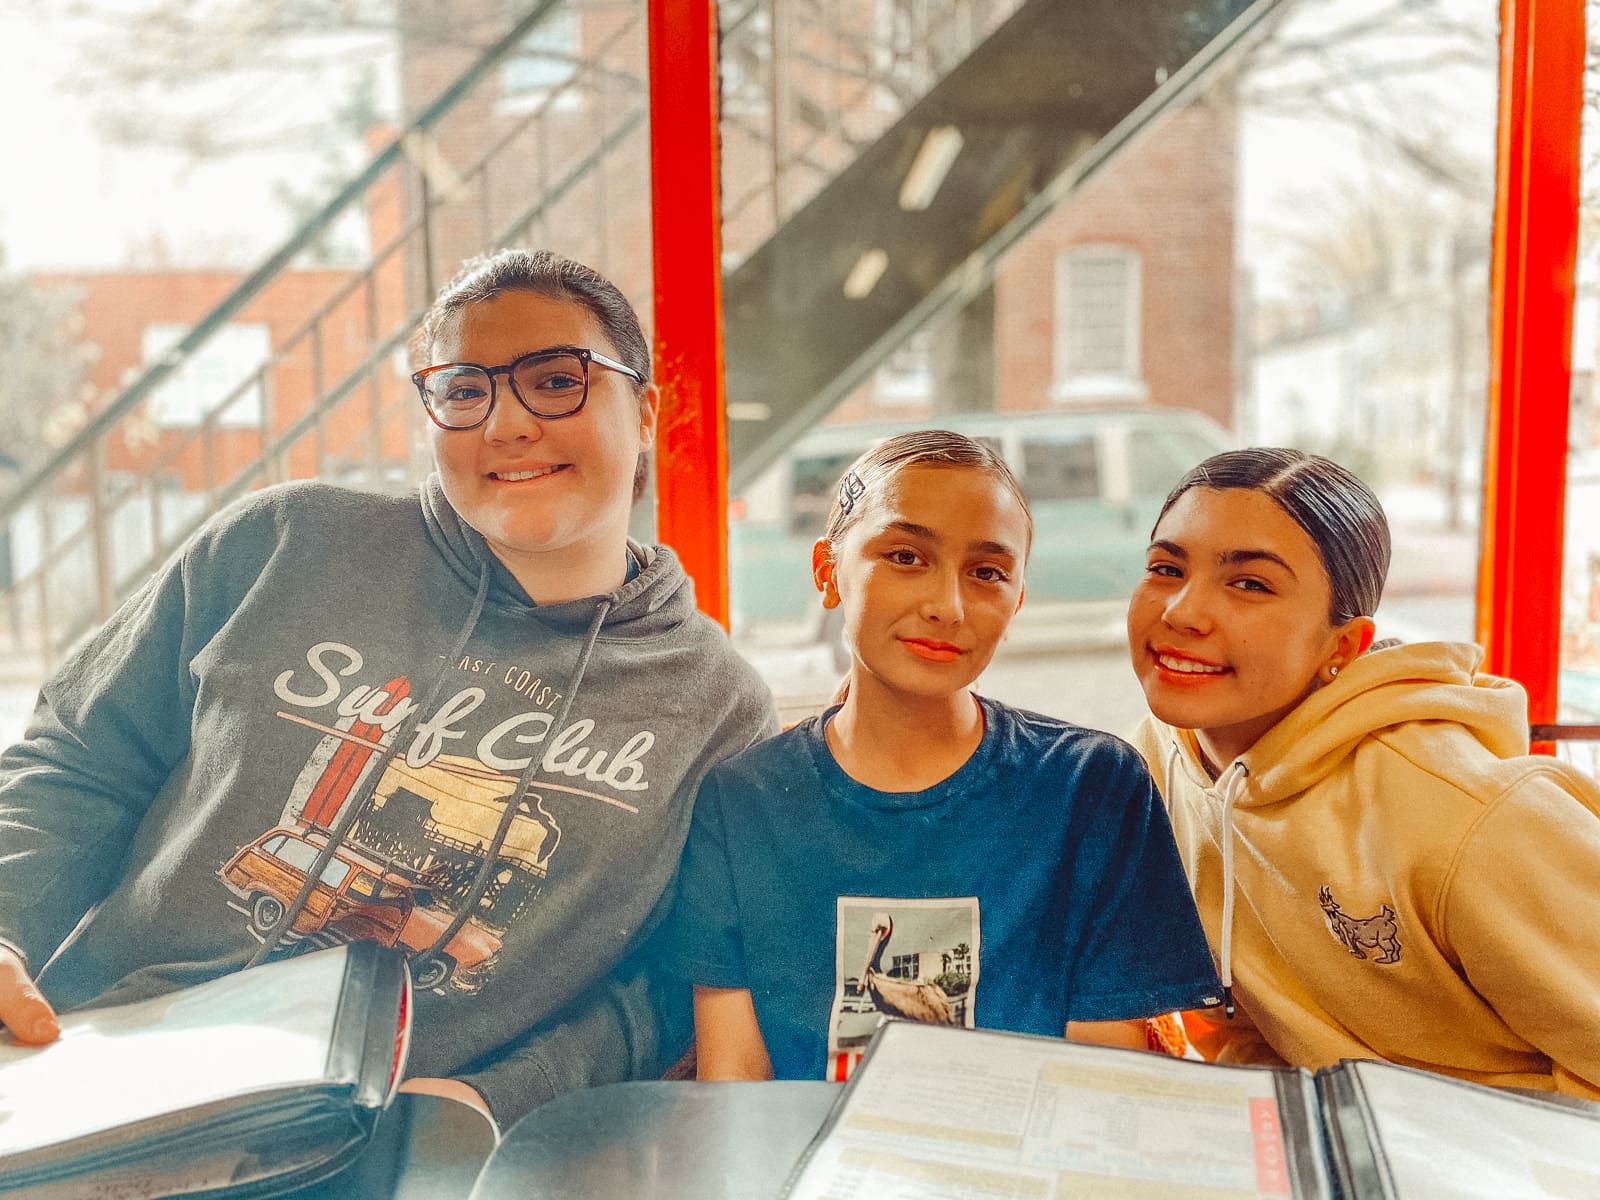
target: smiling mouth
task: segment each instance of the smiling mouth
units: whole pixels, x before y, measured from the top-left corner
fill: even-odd
[[[566,469],[566,465],[562,464],[534,470],[516,471],[492,471],[487,473],[489,479],[501,482],[522,482],[551,475]]]
[[[1200,677],[1212,677],[1228,673],[1229,669],[1224,666],[1172,655],[1152,650],[1153,658],[1162,669],[1179,674]]]
[[[960,657],[963,652],[960,648],[951,644],[917,639],[902,639],[902,642],[910,652],[926,660],[936,662],[951,662]]]

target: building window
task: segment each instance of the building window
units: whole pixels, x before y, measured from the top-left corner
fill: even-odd
[[[219,427],[260,427],[265,407],[261,387],[249,382],[271,354],[269,327],[261,324],[232,324],[222,327],[156,388],[149,402],[154,421],[159,427],[184,427],[198,425],[243,385],[244,389],[213,421]],[[186,325],[155,324],[146,327],[142,336],[142,353],[145,366],[153,365],[179,343],[190,330]]]
[[[878,369],[873,392],[873,402],[882,407],[900,407],[926,404],[932,397],[931,332],[925,328],[914,333],[887,357]]]
[[[1139,254],[1124,246],[1095,245],[1075,247],[1061,254],[1057,259],[1054,399],[1068,401],[1144,400],[1149,392],[1141,377],[1140,356],[1141,284]]]
[[[526,35],[518,49],[509,56],[503,69],[503,102],[506,107],[525,109],[538,105],[551,93],[566,88],[556,102],[563,107],[578,102],[576,91],[565,86],[577,75],[581,50],[579,14],[575,7],[566,6],[551,12]]]

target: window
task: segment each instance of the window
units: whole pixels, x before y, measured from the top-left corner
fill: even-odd
[[[1100,484],[1094,437],[1090,434],[1071,440],[1049,441],[1024,441],[1022,449],[1022,484],[1030,503],[1053,500],[1094,499],[1100,495]]]
[[[876,374],[873,401],[881,407],[907,406],[926,403],[932,394],[931,345],[931,331],[924,327],[914,333],[885,359]]]
[[[1223,447],[1209,445],[1203,439],[1192,434],[1158,430],[1131,430],[1128,459],[1132,471],[1134,495],[1164,497],[1183,475],[1202,460]]]
[[[551,12],[528,33],[517,50],[506,61],[503,71],[503,95],[507,107],[534,107],[550,93],[562,88],[572,80],[578,71],[581,48],[579,14],[574,7],[563,7]],[[563,102],[577,102],[577,91],[569,89],[562,97]]]
[[[1140,263],[1138,252],[1126,246],[1099,245],[1076,247],[1063,253],[1057,261],[1056,308],[1055,398],[1059,400],[1145,399],[1147,390],[1141,378],[1139,334],[1141,310]]]
[[[891,965],[887,973],[891,977],[898,979],[914,980],[919,979],[920,955],[914,953],[903,955],[891,955]]]
[[[309,871],[318,853],[318,848],[297,838],[286,842],[278,852],[277,856],[290,866],[298,869],[303,873]],[[336,857],[327,862],[321,876],[322,882],[337,888],[349,874],[351,864]]]
[[[848,452],[819,457],[797,459],[793,462],[791,495],[788,518],[791,532],[820,536],[827,516],[832,508],[837,496],[836,488],[844,471],[858,455]]]
[[[197,426],[244,385],[244,391],[216,415],[214,423],[220,427],[260,427],[265,406],[261,387],[249,381],[271,354],[270,331],[265,324],[231,324],[221,328],[156,388],[149,402],[155,423],[163,428]],[[146,325],[142,338],[142,353],[145,366],[153,365],[177,345],[189,331],[188,326],[168,324]]]

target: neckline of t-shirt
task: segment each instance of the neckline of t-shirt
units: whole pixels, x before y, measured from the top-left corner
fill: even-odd
[[[833,705],[815,718],[809,731],[808,748],[816,768],[825,786],[832,795],[863,807],[900,810],[928,808],[945,802],[964,793],[986,774],[999,736],[1000,707],[984,697],[973,695],[984,716],[984,731],[979,743],[967,760],[951,775],[923,790],[911,792],[889,792],[878,790],[853,778],[839,765],[826,741],[825,727],[843,705]]]

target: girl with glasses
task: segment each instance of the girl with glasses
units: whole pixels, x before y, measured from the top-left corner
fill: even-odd
[[[1390,533],[1378,499],[1362,482],[1328,459],[1288,449],[1255,448],[1216,455],[1189,472],[1172,491],[1152,533],[1146,575],[1129,604],[1128,633],[1132,659],[1152,712],[1133,739],[1163,788],[1178,843],[1233,1010],[1194,1015],[1188,1032],[1206,1056],[1231,1061],[1284,1061],[1314,1069],[1348,1058],[1384,1058],[1484,1083],[1600,1096],[1600,787],[1553,757],[1529,757],[1525,694],[1515,683],[1479,673],[1477,647],[1442,643],[1372,647],[1374,618],[1389,563]]]
[[[470,263],[439,295],[413,343],[437,472],[413,495],[381,497],[305,481],[261,490],[215,518],[46,684],[25,740],[0,756],[0,1020],[28,1042],[54,1036],[52,1007],[136,999],[225,973],[307,941],[379,936],[410,951],[417,997],[410,1086],[485,1106],[503,1125],[557,1091],[658,1072],[687,1042],[688,1005],[657,985],[646,946],[687,831],[691,797],[711,764],[776,729],[770,692],[694,605],[692,587],[671,551],[626,536],[657,422],[648,343],[622,293],[591,269],[546,252],[505,251]],[[244,855],[280,857],[281,892],[245,878]],[[364,889],[330,890],[358,867],[374,876]]]
[[[673,918],[672,955],[693,987],[699,1075],[703,1079],[845,1079],[882,1015],[1144,1047],[1146,1017],[1217,996],[1215,978],[1157,794],[1136,754],[1113,737],[983,699],[969,690],[992,657],[1021,601],[1033,523],[1016,479],[994,451],[957,433],[930,431],[893,437],[861,457],[846,474],[811,565],[824,607],[841,609],[852,659],[843,703],[717,766],[700,789]]]

